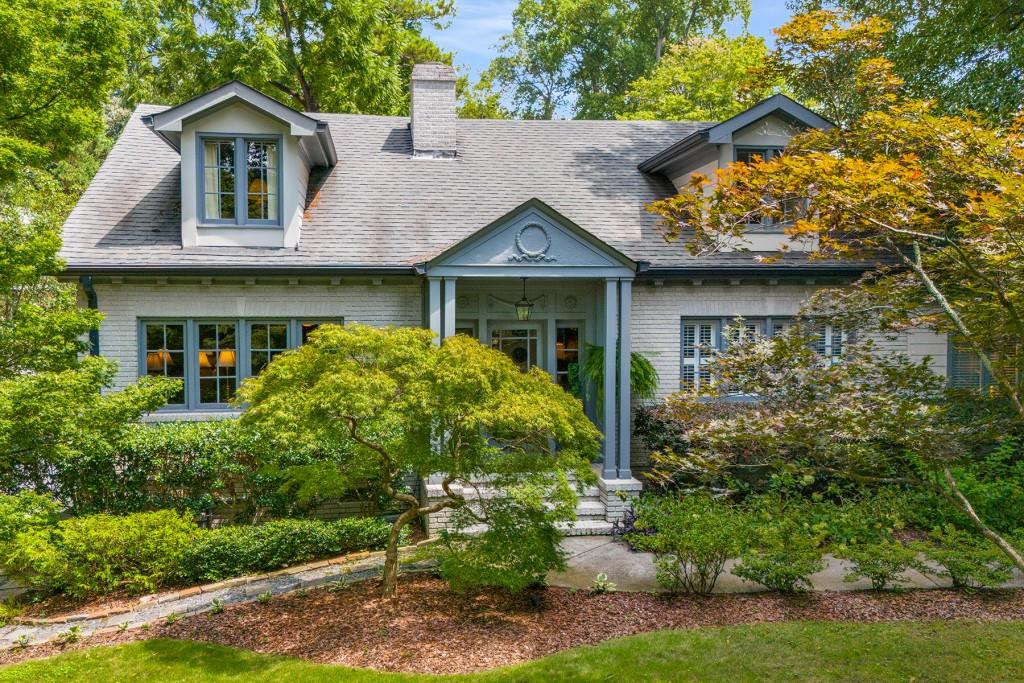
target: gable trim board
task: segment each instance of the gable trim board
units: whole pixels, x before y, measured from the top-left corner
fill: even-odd
[[[731,144],[735,133],[769,116],[777,116],[791,123],[807,128],[831,129],[835,125],[797,102],[782,94],[776,94],[723,122],[709,125],[643,161],[638,166],[639,171],[647,173],[662,173],[680,164],[683,160],[710,145]]]
[[[532,198],[493,221],[468,237],[452,245],[419,267],[418,271],[429,276],[454,277],[462,276],[485,277],[541,277],[632,278],[642,265],[628,258],[537,198]]]

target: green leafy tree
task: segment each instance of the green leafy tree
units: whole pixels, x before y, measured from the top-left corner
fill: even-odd
[[[24,488],[54,492],[64,506],[75,502],[67,487],[85,455],[113,448],[129,422],[166,401],[172,382],[144,382],[122,393],[101,394],[113,381],[114,365],[95,357],[80,363],[84,335],[99,326],[100,314],[77,306],[75,289],[53,278],[61,269],[59,227],[97,164],[105,122],[103,106],[122,73],[128,26],[116,2],[109,0],[45,0],[38,2],[13,1],[0,6],[0,81],[5,95],[0,99],[0,491],[12,492]]]
[[[328,3],[317,0],[175,0],[157,3],[152,0],[126,0],[126,7],[134,22],[133,43],[128,62],[133,81],[123,94],[129,107],[142,100],[177,103],[236,78],[281,99],[299,110],[386,114],[400,114],[408,111],[408,82],[414,62],[450,58],[421,33],[425,24],[440,24],[454,11],[451,0],[354,0]]]
[[[878,78],[884,87],[891,75],[886,71],[879,72],[863,69],[862,65],[881,55],[885,39],[892,27],[885,19],[872,16],[858,19],[845,12],[817,10],[794,16],[790,21],[775,30],[776,42],[770,59],[768,72],[790,85],[798,99],[818,110],[828,119],[838,124],[845,124],[854,120],[868,108],[866,83]]]
[[[20,179],[27,169],[45,169],[73,155],[78,145],[93,138],[103,127],[102,109],[114,81],[121,73],[122,57],[126,44],[126,26],[116,0],[7,0],[0,8],[0,79],[3,95],[0,99],[0,188]],[[5,195],[0,200],[6,205],[12,199]]]
[[[483,74],[476,82],[471,84],[468,76],[461,75],[456,82],[458,109],[458,117],[466,119],[510,119],[510,114],[501,102],[501,93],[495,89],[488,74]]]
[[[671,46],[650,74],[634,81],[626,94],[626,111],[617,116],[622,119],[653,119],[715,121],[727,119],[778,91],[782,84],[781,79],[765,71],[768,51],[762,38],[746,35],[735,38],[720,36],[691,38],[687,42]]]
[[[917,97],[937,100],[943,112],[952,113],[973,110],[1007,122],[1019,111],[1024,95],[1024,7],[1011,0],[931,0],[927,2],[909,2],[903,0],[800,0],[794,4],[797,11],[825,8],[847,13],[858,20],[879,16],[894,27],[884,38],[881,53],[894,63],[895,72],[906,81],[909,92]]]
[[[248,405],[241,419],[243,426],[254,426],[294,447],[303,444],[337,444],[347,446],[348,457],[319,467],[305,467],[294,471],[296,482],[306,491],[319,490],[334,493],[359,488],[372,479],[401,510],[392,528],[387,545],[383,592],[388,597],[396,595],[399,542],[403,528],[419,518],[448,508],[470,515],[480,524],[490,524],[487,501],[471,504],[461,491],[485,479],[507,502],[495,509],[495,528],[477,537],[482,545],[491,542],[494,534],[506,534],[510,515],[526,525],[539,514],[546,520],[571,519],[576,497],[568,475],[573,473],[581,483],[594,480],[588,463],[598,455],[599,433],[584,415],[581,404],[555,384],[539,369],[522,374],[504,355],[484,347],[475,340],[457,335],[436,346],[429,331],[412,328],[379,329],[355,324],[344,327],[325,325],[312,335],[309,343],[274,360],[260,376],[245,382],[239,395]],[[439,474],[441,497],[428,505],[402,487],[409,475],[421,478]],[[527,534],[533,543],[550,536]],[[546,510],[545,498],[556,503]]]
[[[566,107],[578,118],[611,118],[623,108],[625,94],[633,81],[650,74],[670,44],[684,43],[691,37],[719,30],[727,20],[739,16],[748,17],[750,6],[748,0],[683,0],[675,3],[655,0],[521,0],[513,14],[513,28],[499,43],[499,53],[488,69],[488,75],[510,98],[514,115],[523,118],[551,119]]]

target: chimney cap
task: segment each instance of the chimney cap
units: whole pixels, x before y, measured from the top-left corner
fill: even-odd
[[[414,64],[412,75],[412,80],[443,81],[455,81],[457,78],[456,70],[453,66],[439,62],[426,62]]]

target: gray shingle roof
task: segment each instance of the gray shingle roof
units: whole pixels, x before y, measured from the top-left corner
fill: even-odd
[[[215,247],[181,248],[179,154],[141,123],[141,117],[165,108],[144,104],[137,109],[103,165],[64,226],[63,256],[72,271],[107,268],[253,267],[408,266],[426,260],[531,198],[538,198],[633,260],[650,262],[652,268],[690,267],[757,267],[750,252],[695,259],[679,244],[666,244],[657,231],[658,219],[643,208],[650,202],[674,193],[665,177],[640,173],[638,163],[708,124],[655,121],[518,121],[458,120],[458,159],[446,160],[412,158],[408,118],[352,115],[316,114],[328,123],[340,159],[337,166],[313,179],[298,249],[266,249]],[[803,256],[788,255],[781,265],[807,265]]]

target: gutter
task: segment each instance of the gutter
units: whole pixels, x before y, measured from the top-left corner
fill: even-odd
[[[639,274],[645,279],[685,279],[697,277],[718,277],[754,278],[767,276],[776,277],[811,277],[858,276],[876,267],[868,264],[861,265],[811,266],[800,266],[720,267],[712,266],[651,268]]]
[[[416,275],[414,266],[361,266],[344,264],[320,266],[259,266],[213,265],[209,266],[175,265],[84,265],[67,266],[62,273],[86,277],[93,275],[175,275],[234,276],[248,275],[255,276],[309,276],[342,275],[381,276]]]
[[[78,279],[86,296],[87,307],[93,310],[98,310],[98,298],[93,283],[92,277],[88,275],[83,275]],[[99,341],[99,333],[98,329],[91,329],[88,333],[90,350],[89,351],[90,355],[97,356],[100,354]]]

